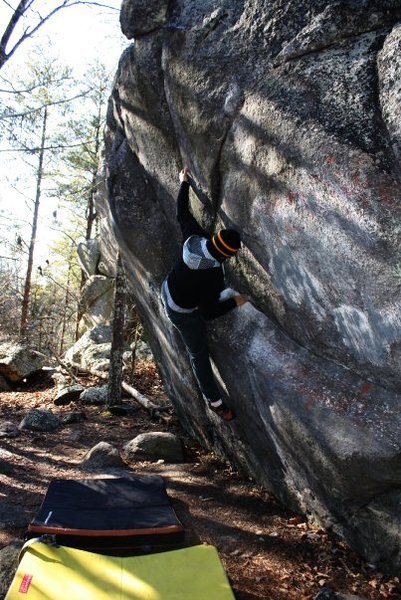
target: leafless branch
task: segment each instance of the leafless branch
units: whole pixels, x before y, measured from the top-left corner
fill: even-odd
[[[21,113],[12,113],[8,114],[0,115],[0,120],[19,118],[34,114],[43,110],[44,108],[68,103],[85,96],[92,91],[87,89],[86,91],[66,99],[44,103],[39,107],[28,110]]]
[[[0,149],[0,153],[8,152],[12,153],[17,152],[23,152],[32,153],[40,151],[40,147],[36,147],[34,148],[30,148],[8,149]],[[73,144],[61,145],[50,146],[46,146],[42,149],[47,150],[52,150],[63,149],[82,146],[85,142],[80,142],[82,143]]]
[[[62,9],[69,8],[78,5],[96,6],[99,7],[114,11],[119,11],[114,7],[109,6],[100,2],[96,2],[80,0],[71,1],[69,0],[64,0],[44,17],[40,17],[39,23],[31,28],[27,27],[19,39],[14,45],[9,52],[6,53],[6,47],[15,28],[21,16],[23,16],[27,11],[32,2],[27,2],[27,0],[21,0],[12,17],[0,41],[0,49],[3,55],[0,64],[0,68],[8,60],[9,60],[18,48],[26,39],[30,38],[53,16]]]

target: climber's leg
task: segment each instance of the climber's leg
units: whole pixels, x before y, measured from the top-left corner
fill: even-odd
[[[210,409],[224,419],[229,420],[233,419],[233,414],[223,402],[221,399],[221,394],[214,377],[210,361],[205,321],[197,310],[190,313],[181,313],[171,310],[164,302],[167,315],[170,320],[179,332],[186,347],[192,368],[200,389]]]

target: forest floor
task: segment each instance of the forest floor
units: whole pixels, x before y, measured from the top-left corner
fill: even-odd
[[[14,391],[0,394],[0,421],[11,421],[18,425],[27,411],[33,408],[47,408],[61,416],[73,410],[84,410],[87,418],[84,422],[68,425],[53,433],[37,433],[24,430],[19,437],[0,439],[0,457],[12,465],[12,475],[0,475],[0,500],[21,507],[29,519],[37,512],[49,483],[54,478],[80,478],[87,477],[78,466],[85,453],[100,441],[106,441],[121,449],[124,444],[140,433],[155,431],[172,431],[184,440],[187,450],[186,463],[178,464],[141,462],[127,468],[126,472],[158,474],[165,478],[168,493],[177,514],[186,529],[189,543],[207,542],[217,548],[237,600],[312,600],[322,587],[328,586],[338,592],[358,595],[369,600],[401,600],[400,579],[383,575],[372,565],[367,564],[336,536],[310,524],[301,516],[288,512],[267,492],[188,438],[172,411],[162,419],[152,417],[142,408],[130,416],[117,418],[98,406],[80,406],[76,403],[60,407],[54,406],[55,388],[51,379],[28,383]],[[133,383],[138,390],[154,399],[165,396],[154,364],[138,362]],[[0,548],[23,535],[23,529],[0,530]],[[88,387],[97,383],[96,378],[81,378],[81,383]]]

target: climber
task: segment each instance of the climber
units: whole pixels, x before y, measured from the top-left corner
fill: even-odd
[[[183,236],[183,245],[181,255],[176,261],[168,276],[163,282],[161,292],[163,303],[167,316],[180,333],[186,347],[193,371],[208,407],[226,422],[234,419],[234,413],[224,402],[214,378],[210,362],[205,319],[213,319],[248,301],[246,296],[238,294],[224,300],[219,297],[225,288],[224,281],[223,262],[228,258],[235,256],[241,245],[239,233],[232,229],[223,229],[211,237],[207,233],[197,222],[189,210],[189,170],[185,167],[180,173],[180,188],[177,200],[177,217]]]

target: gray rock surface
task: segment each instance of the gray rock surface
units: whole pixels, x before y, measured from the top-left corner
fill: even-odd
[[[98,386],[85,389],[80,396],[80,400],[83,404],[94,405],[99,405],[106,404],[107,399],[108,385],[104,385],[102,386]]]
[[[401,229],[399,129],[400,88],[399,84],[401,3],[397,0],[323,0],[230,2],[226,0],[179,0],[170,6],[165,23],[149,33],[146,27],[127,33],[138,37],[120,59],[108,115],[105,158],[109,195],[96,198],[104,237],[116,237],[153,352],[182,424],[203,443],[236,462],[293,509],[307,512],[324,526],[331,527],[371,562],[397,572],[401,566],[401,383],[399,366],[401,355]],[[210,324],[211,351],[217,378],[239,417],[229,426],[206,413],[179,337],[166,319],[159,300],[159,288],[179,249],[180,237],[175,217],[175,200],[179,185],[177,174],[184,162],[192,172],[191,209],[211,232],[222,226],[234,226],[243,233],[244,249],[227,267],[227,279],[234,288],[251,295],[253,302]],[[126,0],[123,14],[134,13],[143,3]]]
[[[16,570],[18,566],[18,558],[24,542],[20,540],[16,540],[0,549],[0,598],[4,598],[12,582]]]
[[[114,288],[114,280],[102,275],[93,275],[88,278],[81,291],[80,305],[83,312],[83,320],[87,327],[93,327],[100,324],[108,322],[111,316],[113,308]]]
[[[78,400],[85,389],[82,385],[78,384],[63,386],[58,389],[57,394],[54,400],[54,404],[57,406],[64,405],[68,404],[73,401]]]
[[[19,426],[20,429],[27,429],[35,431],[46,432],[50,432],[55,430],[60,427],[61,421],[59,417],[49,410],[41,409],[31,409],[25,416],[21,422]]]
[[[109,363],[111,344],[111,326],[102,324],[96,326],[84,333],[74,345],[66,352],[65,359],[66,363],[73,362],[80,364],[82,367],[102,371],[108,369]]]
[[[45,364],[45,359],[40,353],[22,344],[16,344],[8,342],[0,343],[0,374],[10,381],[14,382],[22,380],[29,375],[41,369]]]
[[[8,437],[12,438],[17,437],[20,435],[20,431],[18,429],[12,422],[7,421],[4,421],[0,422],[0,438],[4,437]]]
[[[100,254],[100,245],[99,240],[95,239],[91,239],[89,240],[82,241],[77,244],[77,253],[79,261],[80,266],[85,273],[88,277],[92,276],[96,274],[101,255]]]
[[[73,411],[69,413],[68,413],[62,417],[62,423],[66,425],[70,424],[79,423],[83,422],[86,418],[86,414],[84,412],[80,411]]]
[[[132,38],[138,35],[150,32],[164,24],[167,16],[168,0],[138,0],[134,2],[130,0],[123,0],[121,8],[120,18],[121,28],[123,32],[128,38]]]
[[[90,450],[84,457],[80,465],[82,469],[89,470],[98,470],[125,466],[116,448],[107,442],[100,442]]]
[[[125,444],[122,451],[122,457],[127,462],[142,460],[146,460],[155,461],[161,459],[167,462],[184,462],[184,449],[182,441],[174,434],[166,432],[150,432],[138,435],[132,440]]]

